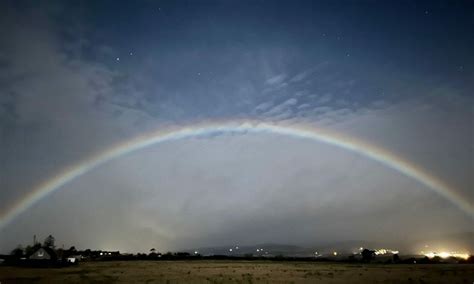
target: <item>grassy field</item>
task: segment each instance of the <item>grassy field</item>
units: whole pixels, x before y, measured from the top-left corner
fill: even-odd
[[[374,264],[368,265],[333,263],[288,262],[245,261],[131,261],[125,262],[116,261],[112,262],[84,262],[77,266],[65,268],[43,268],[0,267],[0,284],[17,283],[313,283],[317,282],[332,283],[431,283],[474,283],[474,265],[452,265],[448,264],[434,265],[390,265]]]

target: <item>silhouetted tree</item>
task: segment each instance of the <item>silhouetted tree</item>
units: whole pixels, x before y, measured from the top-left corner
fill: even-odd
[[[362,260],[365,262],[369,262],[375,258],[375,251],[373,250],[365,249],[361,252],[362,258]]]
[[[25,249],[24,252],[25,250],[25,255],[28,256],[32,254],[37,250],[40,248],[41,248],[41,244],[37,243],[36,243],[32,246],[28,245],[28,247],[27,245]]]
[[[12,250],[10,254],[15,257],[18,258],[22,257],[24,252],[22,247],[23,246],[19,245],[13,250]]]
[[[62,256],[65,257],[70,257],[70,256],[78,254],[78,252],[75,247],[76,246],[72,246],[67,250],[62,250]],[[62,249],[59,249],[58,252],[59,254],[59,251]]]
[[[393,263],[397,263],[401,260],[400,259],[398,254],[393,254],[392,258],[393,262]]]
[[[173,254],[175,255],[173,256],[180,257],[189,257],[190,255],[190,253],[186,252],[177,252]]]
[[[157,256],[156,250],[157,249],[154,248],[150,249],[149,257],[150,256],[152,258],[156,258]]]
[[[27,255],[27,256],[31,254],[33,251],[34,253],[33,248],[31,245],[27,245],[24,250],[25,255]]]
[[[53,248],[55,247],[55,238],[51,235],[49,235],[49,236],[45,238],[44,242],[44,246],[46,247]]]
[[[474,255],[470,255],[466,261],[468,263],[474,263]]]
[[[87,249],[78,253],[85,257],[89,257],[93,254],[92,253],[91,249]]]

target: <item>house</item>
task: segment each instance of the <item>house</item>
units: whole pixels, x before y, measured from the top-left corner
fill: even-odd
[[[80,255],[70,255],[72,256],[68,256],[66,260],[68,262],[66,263],[73,264],[77,264],[82,258],[82,256]]]
[[[36,261],[48,261],[53,262],[57,261],[58,258],[56,253],[52,248],[48,247],[40,247],[29,256],[28,259]]]

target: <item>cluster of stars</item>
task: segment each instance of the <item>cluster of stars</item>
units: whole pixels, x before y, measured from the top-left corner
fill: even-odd
[[[116,57],[116,61],[120,61],[120,57]],[[133,56],[133,52],[129,52],[129,55],[132,56]]]

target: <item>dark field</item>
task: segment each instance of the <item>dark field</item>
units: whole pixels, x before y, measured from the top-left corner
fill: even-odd
[[[317,282],[334,283],[402,283],[474,283],[474,264],[458,265],[443,264],[439,265],[390,265],[374,264],[368,265],[331,263],[248,261],[132,261],[124,262],[84,262],[77,266],[65,268],[52,268],[42,269],[38,268],[0,267],[0,284],[17,283],[190,283],[313,283]]]

